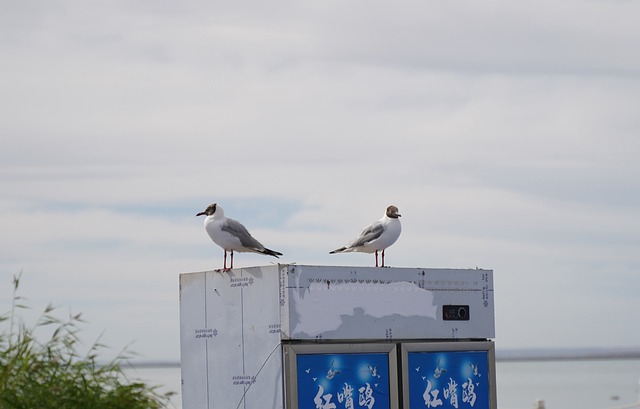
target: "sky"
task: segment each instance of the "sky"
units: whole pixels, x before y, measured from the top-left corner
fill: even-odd
[[[80,338],[89,346],[97,337],[116,352],[127,345],[143,360],[179,360],[179,274],[221,268],[223,251],[210,241],[197,214],[212,202],[223,207],[227,216],[241,221],[262,244],[285,255],[279,259],[244,253],[235,255],[235,267],[282,263],[373,266],[373,256],[365,254],[328,255],[381,216],[388,205],[395,204],[402,215],[403,235],[386,253],[386,264],[396,267],[493,269],[497,348],[640,347],[640,327],[633,320],[640,308],[640,52],[639,1],[492,2],[456,1],[347,2],[237,1],[0,1],[0,139],[0,312],[10,310],[13,276],[22,273],[20,294],[28,300],[27,321],[52,302],[62,317],[80,312],[86,321]]]

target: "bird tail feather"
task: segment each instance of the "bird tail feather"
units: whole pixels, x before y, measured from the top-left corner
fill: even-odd
[[[278,257],[283,255],[283,254],[279,252],[266,248],[264,248],[264,251],[262,251],[263,254],[268,255],[275,256],[273,257],[280,258]]]

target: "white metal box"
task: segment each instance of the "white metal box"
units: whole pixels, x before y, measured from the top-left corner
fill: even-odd
[[[493,274],[492,270],[348,267],[291,265],[271,265],[236,269],[229,272],[205,272],[180,274],[181,357],[184,409],[249,407],[284,408],[284,373],[281,343],[339,341],[354,343],[375,341],[488,339],[495,337],[493,289]]]

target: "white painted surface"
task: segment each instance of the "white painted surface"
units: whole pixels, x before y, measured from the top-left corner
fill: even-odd
[[[298,296],[294,293],[292,305],[299,319],[292,328],[292,334],[307,334],[312,337],[325,333],[338,331],[343,323],[345,316],[356,316],[358,308],[362,315],[377,318],[382,318],[397,315],[408,317],[420,317],[435,320],[437,306],[433,304],[433,294],[429,291],[419,288],[415,283],[401,282],[396,282],[381,284],[343,283],[330,285],[314,282],[309,285],[308,291],[304,292],[302,296]]]
[[[282,301],[282,330],[284,339],[316,340],[321,339],[333,340],[420,339],[452,339],[495,338],[493,294],[493,272],[489,270],[463,269],[436,269],[310,266],[280,265]],[[470,310],[470,319],[466,321],[442,321],[442,306],[451,304],[468,305]]]

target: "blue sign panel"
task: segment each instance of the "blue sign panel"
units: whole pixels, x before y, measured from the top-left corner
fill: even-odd
[[[298,409],[354,409],[358,408],[375,409],[390,409],[389,370],[389,353],[331,353],[329,354],[297,354]]]
[[[408,367],[405,372],[405,376],[408,376],[409,390],[409,404],[410,409],[425,408],[452,408],[461,409],[465,408],[484,409],[490,409],[490,375],[488,371],[488,355],[486,351],[442,351],[440,352],[408,352]]]

